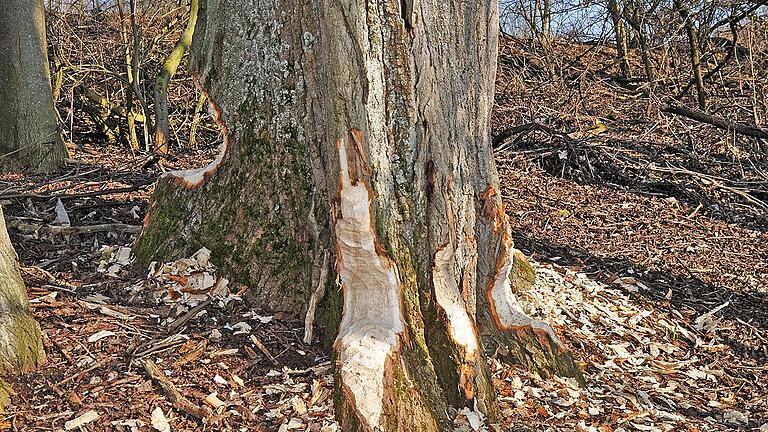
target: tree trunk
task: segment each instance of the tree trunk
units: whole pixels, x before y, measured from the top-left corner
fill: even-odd
[[[248,296],[254,307],[303,313],[325,291],[318,319],[331,335],[339,331],[334,344],[337,367],[337,415],[344,431],[452,430],[449,408],[473,407],[494,421],[498,413],[483,350],[504,351],[533,367],[580,376],[569,355],[562,350],[547,325],[527,319],[516,304],[509,281],[514,259],[509,227],[498,192],[498,178],[490,148],[489,116],[492,106],[497,47],[498,5],[494,0],[458,4],[383,0],[368,2],[301,2],[297,0],[201,0],[191,62],[226,133],[221,156],[206,168],[168,174],[159,183],[143,233],[135,250],[139,262],[179,257],[206,245],[224,272],[249,287]]]
[[[630,68],[628,56],[628,51],[627,36],[622,16],[623,14],[619,5],[618,0],[608,0],[609,11],[613,23],[615,38],[617,53],[617,59],[619,63],[621,77],[626,78],[630,77]]]
[[[699,40],[696,28],[690,16],[690,13],[686,5],[680,0],[674,0],[674,6],[683,21],[688,38],[689,46],[689,52],[694,81],[697,91],[697,98],[699,107],[702,111],[706,111],[706,91],[704,85],[700,59]]]
[[[66,152],[57,122],[57,115],[53,103],[46,41],[43,0],[1,0],[0,5],[0,78],[0,172],[16,171],[29,172],[51,171],[61,166],[66,158]]]
[[[17,257],[7,233],[2,209],[0,206],[0,276],[0,332],[0,373],[5,374],[25,372],[35,369],[45,361],[45,356],[42,345],[42,340],[39,326],[30,313],[24,283],[20,276],[17,261]],[[8,402],[9,395],[6,385],[0,380],[0,411]]]
[[[169,82],[175,73],[181,61],[184,54],[191,43],[196,23],[198,10],[198,0],[191,0],[189,18],[187,26],[171,53],[164,63],[162,68],[155,81],[154,95],[155,111],[156,116],[155,123],[155,151],[166,155],[168,151],[169,124],[167,95]]]
[[[631,5],[631,11],[625,10],[624,16],[626,20],[635,31],[637,35],[637,39],[640,46],[641,55],[645,71],[646,78],[648,82],[653,83],[655,78],[652,62],[650,58],[650,48],[648,45],[646,25],[646,11],[644,3],[638,0],[633,0],[627,5]]]

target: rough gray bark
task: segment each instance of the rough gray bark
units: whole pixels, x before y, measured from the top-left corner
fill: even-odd
[[[19,273],[16,254],[8,236],[2,209],[0,206],[0,374],[7,374],[25,372],[35,369],[45,361],[40,328],[30,312],[24,283]],[[4,383],[0,382],[0,409],[8,403],[8,393]]]
[[[490,146],[489,118],[492,106],[497,46],[498,4],[493,0],[454,4],[439,1],[303,2],[296,0],[201,0],[191,62],[226,132],[225,154],[205,169],[171,174],[161,180],[143,233],[135,250],[140,262],[182,256],[203,245],[211,249],[214,261],[237,282],[250,286],[248,295],[254,307],[304,312],[311,294],[326,279],[326,294],[318,320],[336,337],[337,383],[337,414],[344,430],[452,430],[449,408],[475,407],[492,420],[498,415],[484,352],[516,341],[524,352],[552,351],[550,334],[513,309],[508,278],[512,247]],[[552,357],[573,364],[569,357],[559,351]]]
[[[64,163],[66,152],[57,122],[57,115],[53,104],[46,44],[44,13],[42,0],[2,0],[0,4],[0,76],[0,172],[16,171],[33,172],[54,170]]]

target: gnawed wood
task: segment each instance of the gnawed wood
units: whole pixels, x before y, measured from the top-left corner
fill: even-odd
[[[369,169],[361,148],[363,138],[361,131],[354,130],[337,142],[340,168],[338,200],[334,215],[334,227],[336,243],[336,269],[343,292],[343,314],[338,336],[335,344],[342,388],[349,396],[352,405],[357,412],[359,422],[368,426],[364,429],[378,431],[383,429],[381,422],[384,411],[386,387],[391,385],[391,378],[387,377],[389,365],[399,348],[400,335],[404,328],[400,299],[399,275],[396,265],[384,252],[378,243],[373,227],[371,204],[374,198],[367,183]]]
[[[515,268],[515,254],[508,219],[503,207],[497,199],[497,191],[490,186],[482,195],[492,231],[499,240],[499,252],[494,276],[490,279],[485,290],[485,301],[495,330],[488,333],[486,348],[543,376],[557,375],[575,378],[582,386],[585,382],[582,373],[551,327],[545,322],[533,319],[527,315],[520,305],[513,289],[513,284],[510,279]]]

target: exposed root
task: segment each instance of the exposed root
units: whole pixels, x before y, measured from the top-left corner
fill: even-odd
[[[352,130],[348,136],[338,141],[340,168],[338,202],[334,212],[334,222],[336,245],[336,268],[344,299],[343,313],[338,336],[335,345],[338,358],[342,391],[346,393],[354,406],[360,422],[375,431],[382,430],[381,422],[387,385],[387,369],[399,348],[400,335],[404,328],[400,299],[399,275],[395,263],[387,256],[378,243],[372,222],[371,203],[374,196],[366,181],[370,173],[361,148],[363,137],[360,131]]]

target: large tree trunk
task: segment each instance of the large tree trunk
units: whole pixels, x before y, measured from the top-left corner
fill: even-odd
[[[57,122],[57,115],[53,104],[47,55],[44,12],[42,0],[1,0],[0,5],[0,172],[16,171],[33,172],[54,170],[62,165],[66,156],[66,152]]]
[[[30,371],[42,364],[45,360],[40,330],[39,326],[30,313],[25,286],[18,269],[17,256],[8,236],[2,209],[0,206],[0,374],[7,374]],[[8,392],[4,383],[0,380],[0,411],[8,402]]]
[[[517,306],[509,281],[514,257],[507,219],[498,192],[498,178],[491,154],[489,129],[497,51],[498,4],[493,0],[464,3],[392,1],[351,2],[280,0],[201,0],[191,62],[226,132],[223,154],[207,168],[168,175],[159,182],[153,206],[135,251],[140,262],[182,256],[203,245],[211,249],[216,263],[237,282],[249,286],[249,299],[255,307],[303,312],[326,291],[319,320],[334,334],[338,379],[337,414],[344,430],[452,430],[449,408],[474,407],[493,420],[497,416],[494,392],[489,378],[484,350],[503,351],[531,366],[581,377],[547,325],[528,319]]]

